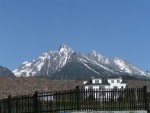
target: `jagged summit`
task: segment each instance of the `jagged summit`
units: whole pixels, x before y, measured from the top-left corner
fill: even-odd
[[[100,63],[104,65],[109,63],[109,58],[106,57],[100,54],[99,54],[94,50],[91,51],[91,52],[87,54],[87,57],[90,58],[90,59]]]
[[[132,65],[125,61],[117,57],[108,58],[98,53],[94,50],[93,50],[87,54],[77,54],[79,53],[73,51],[71,48],[64,44],[62,44],[57,51],[51,51],[43,53],[43,54],[36,59],[31,61],[32,62],[28,61],[24,62],[19,68],[13,71],[13,72],[17,77],[24,76],[48,76],[49,78],[60,79],[74,79],[78,77],[83,79],[83,78],[91,76],[98,76],[96,77],[105,76],[124,75],[130,75],[140,77],[149,77],[150,75],[133,65]]]
[[[69,52],[73,53],[74,51],[68,46],[64,44],[63,44],[59,47],[58,51],[62,53],[63,52]]]
[[[95,56],[97,56],[97,54],[95,50],[93,50],[89,53]]]

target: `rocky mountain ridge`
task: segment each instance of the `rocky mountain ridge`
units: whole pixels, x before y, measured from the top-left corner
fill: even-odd
[[[89,52],[91,53],[86,54],[82,54],[74,51],[69,47],[65,45],[61,45],[58,51],[49,51],[44,53],[36,59],[32,61],[28,62],[29,61],[24,62],[19,68],[14,70],[13,73],[18,77],[20,77],[25,76],[23,77],[32,76],[46,76],[50,78],[51,79],[85,79],[92,76],[100,77],[103,76],[115,76],[126,75],[133,76],[141,78],[149,78],[150,74],[145,72],[137,67],[117,57],[110,58],[104,57],[105,56],[99,54],[94,51]]]
[[[14,73],[7,68],[2,66],[0,66],[0,76],[6,76],[11,77],[15,77]]]

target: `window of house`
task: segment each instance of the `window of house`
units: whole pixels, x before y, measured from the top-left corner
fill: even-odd
[[[120,83],[120,80],[117,80],[117,83]]]
[[[114,80],[111,80],[111,83],[114,83]]]
[[[95,83],[99,83],[99,80],[95,80]]]

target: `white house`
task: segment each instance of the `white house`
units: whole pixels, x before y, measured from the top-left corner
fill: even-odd
[[[106,89],[110,88],[110,85],[106,79],[98,78],[92,78],[88,81],[84,81],[84,87],[86,90],[91,89],[97,90],[102,89]]]
[[[107,78],[107,80],[110,85],[109,89],[110,88],[111,89],[115,88],[120,89],[125,89],[127,84],[128,83],[124,81],[123,82],[122,77],[117,78],[111,77],[112,78]]]
[[[126,88],[127,83],[124,81],[123,81],[121,77],[116,78],[118,77],[101,78],[96,78],[92,77],[89,81],[84,81],[84,89],[88,91],[90,89],[94,90],[95,92],[96,93],[92,94],[93,96],[101,101],[102,99],[107,98],[109,100],[111,98],[116,98],[120,96],[118,95],[120,94],[116,93],[111,94],[110,91],[114,90],[119,89],[121,90]],[[90,94],[91,96],[90,92],[89,92],[85,98],[87,98]]]
[[[125,89],[127,84],[126,82],[122,80],[122,77],[117,77],[119,78],[114,77],[104,78],[96,78],[92,77],[89,81],[84,81],[84,88],[87,89],[92,89],[96,90],[103,89],[115,89],[113,88],[118,89]]]

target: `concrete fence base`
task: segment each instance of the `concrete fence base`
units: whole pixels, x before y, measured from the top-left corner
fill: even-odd
[[[147,113],[147,111],[83,111],[81,112],[69,112],[70,113]],[[67,113],[68,113],[68,112],[67,112]]]

